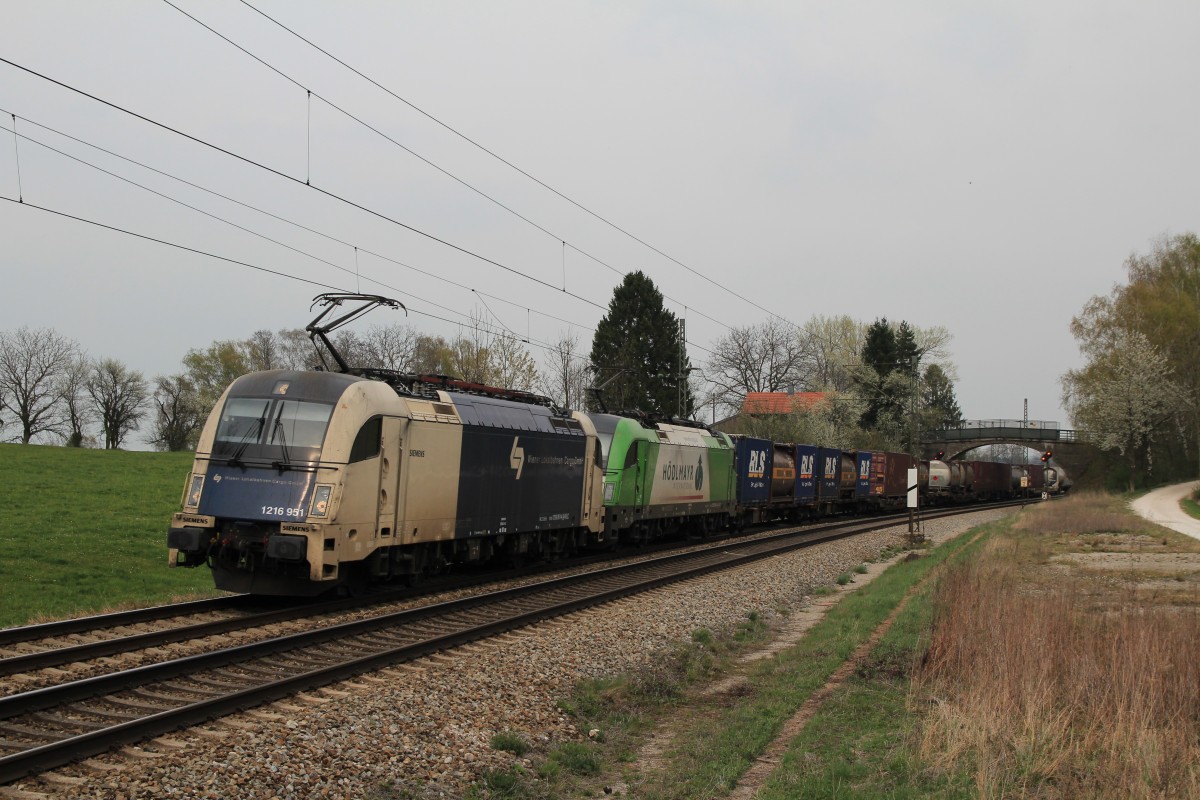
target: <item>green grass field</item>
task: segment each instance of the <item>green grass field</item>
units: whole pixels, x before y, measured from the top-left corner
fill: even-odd
[[[193,454],[88,450],[32,445],[0,444],[0,628],[46,619],[68,617],[107,609],[159,604],[176,598],[216,594],[208,569],[167,569],[166,533],[171,513],[177,510]]]

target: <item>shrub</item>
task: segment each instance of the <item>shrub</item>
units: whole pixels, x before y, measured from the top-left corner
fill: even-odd
[[[550,754],[549,761],[555,762],[568,771],[578,775],[597,775],[601,770],[600,760],[594,749],[587,744],[574,742],[568,742],[563,744]]]
[[[510,732],[501,732],[493,736],[490,741],[490,744],[493,749],[509,752],[518,756],[523,755],[530,750],[530,746],[520,735]]]
[[[836,581],[837,584],[843,586],[853,581],[850,573],[843,572],[837,576]]]

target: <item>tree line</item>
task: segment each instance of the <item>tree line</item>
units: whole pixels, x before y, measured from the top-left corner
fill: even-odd
[[[832,445],[913,449],[918,430],[955,423],[961,418],[953,392],[953,370],[948,351],[950,335],[943,327],[924,329],[880,319],[869,325],[844,317],[814,317],[801,326],[775,317],[757,326],[734,328],[712,346],[709,359],[694,368],[686,352],[683,327],[649,277],[633,271],[618,285],[587,351],[578,336],[567,332],[545,348],[541,369],[520,336],[489,324],[483,310],[476,310],[454,339],[425,334],[404,323],[334,331],[332,344],[349,364],[406,373],[448,375],[472,382],[544,394],[563,407],[691,418],[702,408],[716,417],[740,413],[747,392],[821,392],[823,402],[794,414],[746,418],[746,432],[784,440],[827,442]],[[0,436],[27,443],[37,437],[73,444],[119,448],[144,421],[149,423],[148,443],[162,450],[193,449],[205,419],[227,386],[240,375],[259,370],[324,368],[333,359],[301,329],[258,330],[245,339],[218,340],[184,354],[179,372],[149,379],[113,358],[89,359],[75,343],[49,329],[0,333]]]
[[[1109,294],[1091,297],[1070,326],[1086,363],[1062,376],[1063,401],[1082,437],[1117,456],[1112,466],[1113,488],[1134,488],[1161,482],[1195,477],[1200,466],[1200,239],[1193,233],[1158,239],[1147,254],[1132,254],[1125,262],[1128,283],[1116,285]]]
[[[949,357],[950,334],[944,327],[918,328],[905,321],[895,323],[883,318],[867,324],[845,316],[815,316],[800,326],[776,318],[754,326],[735,329],[718,341],[706,366],[711,402],[728,413],[738,413],[748,392],[812,393],[793,413],[744,415],[739,426],[747,433],[782,441],[819,442],[848,449],[861,448],[916,451],[922,431],[959,425],[963,420],[954,391],[955,368]]]

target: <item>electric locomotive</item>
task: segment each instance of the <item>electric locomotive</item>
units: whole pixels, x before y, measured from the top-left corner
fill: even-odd
[[[170,566],[210,565],[218,588],[241,592],[309,595],[374,581],[409,578],[459,562],[484,561],[495,556],[543,558],[604,542],[602,493],[603,471],[596,430],[586,415],[557,409],[546,399],[525,393],[491,389],[441,376],[417,376],[349,369],[325,334],[376,305],[400,305],[385,298],[360,295],[323,295],[316,299],[327,307],[308,327],[311,338],[323,340],[340,371],[267,371],[241,376],[226,389],[203,428],[182,503],[167,534]],[[324,325],[323,317],[349,299],[364,305]]]
[[[306,330],[337,362],[318,371],[265,371],[239,377],[225,390],[202,430],[181,505],[168,530],[169,566],[210,566],[219,589],[259,594],[310,595],[386,582],[411,582],[454,565],[549,560],[579,551],[645,543],[673,536],[698,536],[743,525],[904,507],[908,470],[916,465],[923,505],[1017,495],[1027,482],[1009,484],[1009,465],[974,462],[916,461],[904,453],[854,451],[728,435],[687,420],[663,420],[636,413],[587,413],[557,408],[548,398],[434,375],[412,375],[348,366],[325,334],[377,305],[400,306],[379,296],[336,294],[315,298],[326,307]],[[323,319],[347,300],[363,305],[328,323]]]

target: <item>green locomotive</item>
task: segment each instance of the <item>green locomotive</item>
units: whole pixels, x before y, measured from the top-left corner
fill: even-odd
[[[728,526],[736,504],[735,449],[729,436],[697,425],[651,422],[635,417],[593,413],[589,415],[600,439],[604,462],[603,495],[606,534],[617,533],[621,541],[644,542],[676,534],[699,535]]]

